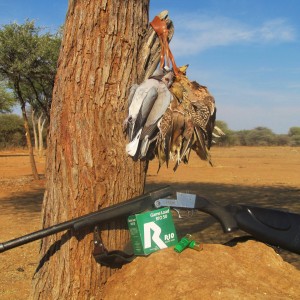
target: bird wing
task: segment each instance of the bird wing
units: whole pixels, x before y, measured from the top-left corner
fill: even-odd
[[[144,125],[155,101],[157,97],[158,93],[158,88],[159,82],[154,79],[149,79],[144,82],[138,87],[137,87],[133,97],[129,108],[128,121],[129,125],[128,128],[128,132],[129,140],[132,141],[136,136],[139,131]]]
[[[166,85],[161,82],[160,82],[158,90],[158,92],[156,100],[148,116],[141,135],[141,139],[147,135],[150,136],[154,133],[153,132],[157,130],[157,124],[158,122],[162,117],[166,111],[172,99],[172,95],[166,86]]]
[[[206,88],[196,82],[190,82],[184,74],[176,78],[170,90],[177,101],[177,106],[172,109],[168,109],[168,115],[164,115],[161,122],[157,155],[160,161],[160,167],[164,161],[168,164],[169,158],[172,157],[176,159],[174,170],[175,172],[181,162],[188,163],[190,153],[193,149],[201,159],[207,161],[211,164],[209,151],[212,141],[212,136],[216,115],[215,101]]]
[[[129,108],[131,104],[135,93],[138,87],[138,84],[133,84],[130,89],[129,95],[128,98],[128,108]]]
[[[147,154],[149,147],[150,143],[155,142],[158,131],[158,123],[166,111],[171,101],[172,97],[171,93],[163,82],[160,82],[159,86],[158,91],[157,97],[150,111],[141,133],[140,140],[142,141],[142,145],[140,151],[140,158],[144,158]]]
[[[213,133],[215,126],[216,117],[216,113],[217,109],[215,108],[213,113],[209,119],[206,126],[207,138],[207,145],[209,150],[211,146],[212,145],[213,137]]]
[[[182,73],[173,80],[172,74],[167,78],[168,73],[161,78],[152,77],[145,81],[139,86],[133,86],[130,91],[128,99],[129,103],[129,114],[126,120],[128,125],[127,130],[130,142],[126,146],[127,153],[135,159],[144,159],[148,160],[153,158],[154,154],[158,157],[159,163],[159,169],[165,161],[168,167],[170,158],[176,159],[174,170],[175,171],[181,162],[188,163],[191,150],[194,150],[201,159],[207,161],[212,165],[209,150],[212,143],[213,132],[215,127],[216,113],[215,100],[210,94],[206,87],[201,85],[194,81],[192,82]]]
[[[193,112],[192,112],[194,120],[195,125],[199,128],[205,133],[206,137],[206,141],[208,149],[210,149],[212,141],[212,135],[214,128],[216,117],[216,111],[215,102],[213,97],[209,95],[207,95],[202,99],[198,101],[194,101],[192,102],[193,108]]]
[[[158,158],[159,162],[159,165],[158,172],[160,168],[166,161],[168,166],[169,157],[170,145],[170,129],[172,128],[173,124],[173,108],[175,100],[173,100],[167,109],[162,118],[159,122],[158,124],[159,132],[157,141],[157,145],[156,154]]]
[[[180,161],[188,162],[188,159],[190,152],[191,147],[193,142],[194,130],[194,124],[192,118],[190,114],[186,114],[185,116],[184,123],[183,139],[181,152],[180,155]]]
[[[192,148],[202,160],[206,160],[207,161],[212,165],[211,159],[209,154],[208,149],[206,145],[205,136],[204,132],[200,129],[196,127],[195,130],[195,142],[192,147]]]

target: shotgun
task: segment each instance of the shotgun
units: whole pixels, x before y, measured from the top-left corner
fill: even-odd
[[[269,244],[280,247],[295,253],[300,254],[300,215],[295,213],[269,208],[265,208],[247,205],[229,205],[224,207],[196,194],[180,193],[176,192],[176,200],[170,197],[173,193],[172,189],[168,186],[161,188],[119,203],[95,212],[40,230],[6,242],[0,243],[0,253],[62,231],[69,230],[79,231],[83,228],[94,227],[94,245],[98,247],[101,242],[99,239],[99,230],[97,225],[115,219],[143,212],[143,211],[163,207],[168,207],[176,209],[197,210],[204,212],[213,216],[221,223],[224,233],[231,232],[240,229],[250,234],[256,239]],[[130,261],[135,257],[131,254],[127,254],[119,250],[108,252],[105,248],[104,253],[107,266],[117,257],[126,262]],[[103,251],[94,256],[103,257]]]
[[[0,253],[19,246],[29,243],[53,234],[68,230],[79,230],[84,227],[91,227],[120,217],[142,212],[153,207],[153,203],[158,199],[162,197],[166,197],[171,195],[172,191],[169,185],[161,188],[133,198],[92,213],[58,224],[52,226],[20,237],[0,244]]]

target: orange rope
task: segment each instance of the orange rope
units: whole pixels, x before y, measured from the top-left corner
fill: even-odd
[[[167,66],[170,67],[170,62],[172,63],[173,69],[175,75],[178,75],[178,69],[175,62],[174,57],[170,49],[168,41],[168,35],[169,31],[166,24],[165,20],[161,20],[157,15],[150,24],[158,35],[161,47],[160,64],[160,66],[161,70],[164,66],[164,65],[166,61]]]

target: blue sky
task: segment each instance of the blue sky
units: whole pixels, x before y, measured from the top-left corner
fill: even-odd
[[[178,65],[189,64],[188,74],[189,78],[207,86],[216,99],[218,111],[217,119],[225,121],[232,130],[251,129],[261,125],[267,127],[278,133],[287,133],[289,128],[293,126],[300,126],[300,0],[199,0],[195,1],[153,0],[150,3],[150,20],[159,12],[166,9],[175,25],[175,34],[171,43],[171,47]],[[54,30],[64,22],[67,9],[67,0],[53,0],[49,1],[33,0],[0,0],[0,24],[6,24],[15,21],[22,24],[26,18],[37,20],[36,24]]]

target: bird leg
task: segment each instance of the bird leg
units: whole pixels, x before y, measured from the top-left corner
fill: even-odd
[[[177,164],[179,165],[181,161],[180,154],[179,150],[178,152],[177,150]]]

